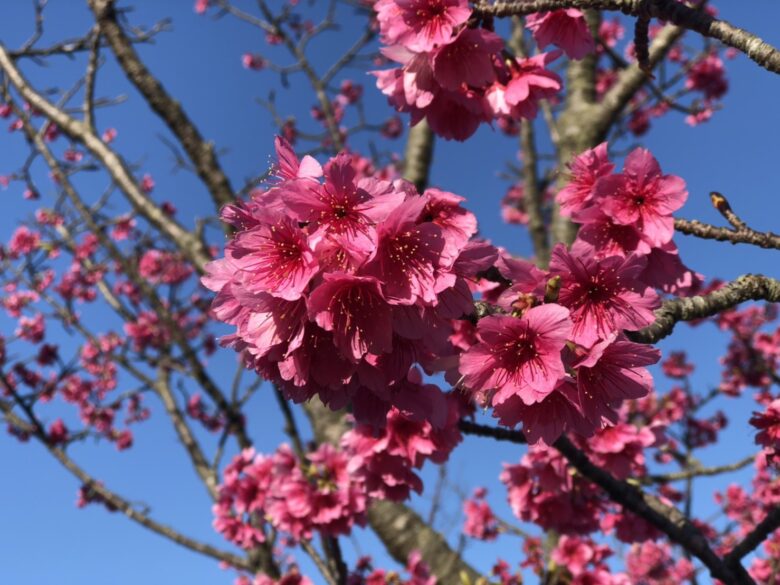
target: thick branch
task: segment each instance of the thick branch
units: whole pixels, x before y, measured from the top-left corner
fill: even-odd
[[[403,177],[414,184],[421,193],[428,183],[433,153],[434,141],[434,135],[426,121],[423,120],[409,130],[404,158],[404,170]]]
[[[464,561],[456,551],[452,549],[442,535],[430,527],[420,515],[406,505],[388,501],[375,501],[368,510],[369,523],[386,547],[389,553],[398,561],[404,563],[412,551],[418,551],[440,583],[462,583],[461,575],[467,576],[470,583],[475,583],[479,577],[479,573]]]
[[[630,339],[643,343],[655,343],[671,334],[676,324],[681,321],[689,321],[712,316],[750,300],[763,300],[771,302],[780,302],[780,281],[765,276],[748,274],[740,277],[718,290],[706,295],[675,299],[666,302],[657,310],[655,323],[639,331],[626,333]]]
[[[548,238],[548,232],[543,215],[542,202],[543,194],[538,176],[537,153],[533,123],[529,121],[523,121],[520,130],[522,157],[522,170],[524,194],[523,199],[528,216],[528,227],[537,261],[542,266],[548,266],[550,255],[550,250]]]
[[[725,558],[725,562],[730,565],[739,565],[742,558],[749,554],[754,550],[776,530],[780,528],[780,506],[774,506],[763,520],[739,543],[734,548]]]
[[[780,51],[752,33],[673,0],[655,0],[648,6],[651,16],[697,32],[707,37],[716,39],[742,52],[759,65],[774,73],[780,73]],[[521,15],[567,7],[620,11],[629,15],[638,16],[641,12],[644,0],[524,0],[499,2],[477,6],[475,12],[480,15],[503,17],[515,15]]]
[[[215,155],[213,143],[206,141],[189,118],[179,102],[171,97],[160,82],[151,74],[134,49],[132,40],[124,32],[118,22],[113,0],[89,0],[89,5],[93,12],[101,32],[108,42],[120,66],[127,77],[144,97],[148,104],[163,121],[178,140],[187,154],[197,173],[208,189],[215,203],[218,208],[235,200],[233,190]]]

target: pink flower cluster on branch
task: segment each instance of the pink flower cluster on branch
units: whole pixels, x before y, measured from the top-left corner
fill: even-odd
[[[490,291],[503,314],[487,316],[477,324],[477,341],[459,359],[463,383],[480,403],[490,406],[501,424],[511,426],[521,424],[529,442],[542,441],[550,445],[566,430],[588,437],[606,424],[615,424],[623,401],[647,396],[654,384],[646,367],[658,361],[660,355],[655,349],[626,340],[622,332],[639,330],[655,321],[654,310],[660,306],[658,290],[685,294],[699,284],[699,277],[683,266],[673,241],[673,213],[688,197],[682,178],[662,174],[658,163],[647,150],[638,149],[629,154],[622,173],[614,173],[615,165],[608,160],[606,143],[579,155],[571,163],[571,182],[557,194],[563,213],[583,225],[570,250],[560,244],[554,248],[548,270],[542,270],[528,262],[502,256],[496,266],[510,285],[501,291]]]
[[[380,0],[375,4],[384,56],[400,65],[394,69],[374,72],[378,87],[397,111],[410,113],[412,126],[425,118],[435,133],[447,139],[464,140],[473,134],[481,124],[498,120],[503,127],[521,119],[534,119],[537,114],[539,101],[555,97],[562,88],[561,79],[547,67],[561,52],[545,53],[526,58],[516,58],[505,50],[503,40],[492,30],[474,26],[470,19],[471,11],[466,0]],[[580,58],[594,49],[594,42],[581,11],[574,8],[529,16],[527,23],[540,47],[557,44],[572,58]]]
[[[219,500],[213,509],[215,515],[214,526],[226,539],[245,549],[252,549],[256,544],[265,542],[265,523],[283,532],[295,541],[310,539],[315,531],[328,536],[344,535],[350,532],[353,524],[364,525],[367,499],[362,484],[351,475],[348,469],[348,457],[326,443],[307,456],[303,462],[284,444],[271,456],[258,455],[250,448],[234,458],[224,471],[222,484],[219,488]]]
[[[222,217],[237,230],[226,248],[225,257],[210,263],[204,284],[218,293],[213,304],[213,315],[237,329],[222,342],[242,352],[248,365],[279,385],[286,397],[298,402],[317,396],[334,410],[351,403],[356,421],[381,427],[391,406],[414,420],[426,420],[439,429],[448,421],[445,399],[438,387],[423,382],[417,365],[430,374],[453,367],[447,357],[457,353],[449,338],[453,333],[452,321],[473,312],[472,291],[477,273],[490,267],[498,256],[492,246],[472,240],[477,228],[475,216],[461,207],[462,198],[433,188],[420,195],[409,182],[358,176],[350,156],[344,153],[330,160],[323,170],[310,156],[299,161],[287,143],[278,138],[278,182],[266,191],[256,192],[250,201],[226,207]]]

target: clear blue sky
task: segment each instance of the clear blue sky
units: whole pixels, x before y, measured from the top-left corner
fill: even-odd
[[[134,585],[138,583],[205,585],[232,581],[214,562],[184,550],[97,506],[78,511],[74,505],[78,484],[37,445],[19,446],[13,439],[0,434],[0,456],[4,471],[0,487],[0,581],[15,585]],[[255,29],[229,19],[216,22],[193,13],[191,0],[138,0],[130,17],[135,24],[149,24],[171,16],[174,32],[161,35],[155,45],[139,49],[149,66],[202,129],[225,152],[221,159],[235,186],[268,167],[274,127],[267,113],[253,101],[264,96],[279,83],[270,73],[244,71],[239,60],[243,52],[262,52],[267,48]],[[778,145],[780,80],[742,57],[728,63],[731,88],[722,111],[709,123],[692,130],[676,114],[659,121],[641,142],[654,152],[665,171],[685,177],[691,196],[681,215],[717,223],[719,218],[709,205],[707,193],[714,189],[725,193],[741,216],[757,229],[780,231],[780,190]],[[73,451],[78,460],[119,494],[150,506],[154,516],[199,539],[226,546],[212,528],[209,501],[183,456],[166,419],[156,408],[153,418],[136,429],[136,447],[118,455],[110,445],[82,445]],[[467,197],[485,235],[516,253],[529,252],[525,231],[502,224],[498,205],[507,184],[496,175],[515,157],[514,141],[485,127],[466,144],[437,142],[432,183]],[[98,82],[99,95],[128,94],[128,102],[119,108],[98,113],[98,126],[118,128],[117,148],[157,179],[156,196],[175,201],[186,224],[211,212],[203,188],[185,173],[171,174],[171,156],[156,137],[160,125],[111,64]],[[686,263],[706,275],[731,278],[746,272],[764,272],[778,277],[776,252],[677,238]],[[501,461],[517,461],[521,449],[474,440],[458,450],[450,466],[450,477],[468,492],[477,485],[493,486],[491,499],[500,513],[509,518],[503,490],[496,482]],[[702,392],[718,383],[724,339],[709,325],[695,329],[683,327],[663,349],[686,349],[699,366],[693,382]],[[780,5],[774,0],[718,1],[723,16],[765,37],[769,42],[780,45]],[[85,3],[72,0],[50,0],[44,42],[83,34],[91,24]],[[721,443],[708,458],[737,457],[751,448],[752,431],[747,423],[751,404],[724,403],[732,419]],[[282,438],[267,391],[248,407],[249,427],[261,450],[270,451]],[[20,45],[32,29],[32,10],[26,0],[4,1],[0,40],[11,48]],[[486,570],[498,555],[514,564],[521,559],[517,541],[507,537],[492,545],[472,544],[465,552],[469,561]],[[0,233],[5,241],[19,218],[29,216],[38,205],[22,200],[19,185],[1,193]],[[76,78],[77,68],[60,58],[45,69],[27,63],[26,72],[38,87],[52,87]],[[278,92],[281,113],[305,116],[312,101],[303,83],[293,80],[292,90]],[[0,139],[0,175],[14,171],[27,153],[18,137]],[[349,18],[343,31],[318,47],[316,64],[321,67],[333,60],[358,32],[349,30]],[[356,81],[365,83],[368,113],[380,122],[390,113],[369,80],[356,73]],[[217,379],[233,376],[235,356],[223,351],[212,363]],[[449,506],[441,527],[454,533],[460,525],[457,507]],[[435,470],[427,469],[427,493],[414,502],[419,509],[428,510]],[[382,556],[373,538],[361,532],[357,536],[362,551]],[[705,488],[695,510],[706,516],[714,509]],[[93,323],[105,317],[100,311],[88,306],[82,310]],[[101,183],[87,177],[79,186],[99,190]],[[726,480],[708,481],[707,489],[724,486]],[[0,329],[13,325],[0,317]],[[746,479],[743,473],[728,480]]]

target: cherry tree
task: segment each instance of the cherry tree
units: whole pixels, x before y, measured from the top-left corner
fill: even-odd
[[[737,56],[754,62],[756,76],[780,73],[780,51],[722,19],[706,0],[519,0],[472,2],[465,0],[196,1],[193,11],[214,26],[229,19],[255,31],[262,51],[235,56],[245,69],[264,76],[272,91],[258,100],[277,127],[259,139],[276,150],[272,163],[258,162],[252,178],[233,177],[222,164],[224,145],[214,145],[140,55],[169,30],[169,22],[141,23],[122,1],[86,0],[93,22],[84,36],[54,40],[45,0],[35,0],[31,37],[16,49],[0,44],[0,115],[9,125],[8,143],[28,153],[19,169],[2,169],[1,185],[40,205],[32,218],[20,218],[0,249],[1,305],[12,326],[0,335],[0,413],[12,441],[37,443],[81,484],[77,506],[99,506],[223,566],[236,584],[514,584],[775,583],[780,570],[780,437],[778,280],[748,273],[728,283],[702,273],[676,246],[681,236],[778,250],[780,235],[754,230],[720,192],[710,194],[720,225],[679,217],[690,194],[685,179],[662,169],[663,155],[640,145],[655,120],[668,115],[696,127],[717,116],[729,87],[727,61]],[[162,521],[78,461],[85,440],[129,450],[151,415],[168,418],[186,459],[210,500],[217,547]],[[507,223],[523,225],[534,251],[526,258],[491,243],[457,184],[428,185],[436,141],[468,141],[483,125],[517,140],[521,165],[513,171],[500,211]],[[113,67],[166,130],[162,139],[184,177],[197,183],[212,215],[196,215],[165,200],[137,154],[122,151],[122,128],[102,125],[103,113],[122,110],[124,97],[98,81]],[[662,353],[656,344],[684,326],[712,322],[730,338],[719,385],[703,393],[690,382],[695,366],[682,351]],[[473,491],[447,476],[446,463],[466,442],[508,442],[514,455]],[[703,465],[699,453],[718,442],[728,418],[722,411],[739,402],[753,410],[746,458]],[[257,395],[272,396],[287,440],[269,452],[258,447]],[[466,560],[465,543],[515,539],[515,557]],[[292,116],[279,96],[304,87],[312,103],[310,118]],[[325,67],[318,50],[332,35],[350,33],[352,44]],[[371,530],[388,554],[362,555],[349,537],[359,530]],[[712,494],[703,478],[741,471],[753,478]],[[463,511],[456,528],[442,526],[434,513],[443,500]],[[41,65],[55,71],[66,61],[70,85],[39,83]],[[716,518],[695,516],[693,496],[718,506]],[[227,380],[212,365],[217,358],[234,360],[235,377]],[[507,501],[511,517],[497,512],[488,494]],[[431,514],[420,513],[421,493],[433,499]],[[387,105],[368,108],[369,93]],[[496,161],[514,156],[496,148]]]

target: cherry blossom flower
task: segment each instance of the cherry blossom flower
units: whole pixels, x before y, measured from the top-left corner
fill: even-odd
[[[638,330],[654,322],[655,318],[653,311],[660,303],[657,295],[638,278],[645,265],[644,258],[632,256],[627,258],[611,257],[598,261],[586,256],[574,256],[559,244],[553,251],[550,266],[551,274],[562,277],[559,302],[570,309],[574,327],[572,333],[575,342],[588,347],[600,339],[606,339],[613,333],[624,329]]]
[[[568,8],[547,12],[530,14],[526,18],[526,27],[532,31],[534,39],[542,50],[553,44],[563,49],[567,56],[573,59],[581,59],[586,55],[594,51],[595,44],[584,16],[580,10],[573,8]]]
[[[662,175],[659,164],[649,151],[639,148],[631,152],[626,159],[623,173],[601,178],[596,187],[596,196],[603,199],[603,210],[618,223],[625,225],[635,225],[651,245],[660,246],[670,241],[674,231],[672,213],[684,204],[688,194],[685,183],[681,178],[670,175]]]
[[[660,359],[660,353],[656,349],[612,336],[604,341],[597,342],[591,349],[588,354],[576,362],[578,396],[583,413],[595,428],[601,428],[604,419],[614,424],[618,421],[617,411],[624,400],[643,398],[653,389],[653,378],[645,366],[652,365]]]
[[[573,158],[569,165],[571,177],[569,183],[558,193],[557,198],[563,215],[571,216],[584,209],[593,200],[593,190],[598,179],[610,175],[614,168],[614,164],[609,161],[606,141],[591,149],[587,150]]]
[[[380,281],[375,278],[334,273],[325,275],[325,282],[312,293],[309,304],[310,316],[316,319],[318,325],[327,331],[333,331],[334,342],[346,358],[359,361],[366,353],[379,354],[392,350],[392,316],[381,290]]]
[[[560,353],[572,330],[568,309],[553,304],[531,308],[520,318],[504,316],[491,316],[480,320],[477,331],[480,341],[461,356],[460,371],[464,377],[464,383],[472,392],[489,397],[489,403],[495,406],[516,395],[527,405],[539,402],[552,391],[564,372]]]
[[[310,246],[306,233],[298,227],[298,223],[286,216],[269,214],[254,228],[237,235],[231,250],[233,262],[237,265],[244,285],[250,290],[267,292],[288,300],[296,300],[305,292],[310,280],[318,272],[318,265]]]
[[[466,0],[379,0],[374,6],[379,24],[383,42],[389,45],[400,44],[415,52],[428,52],[439,46],[448,44],[456,28],[467,21],[471,13]]]

